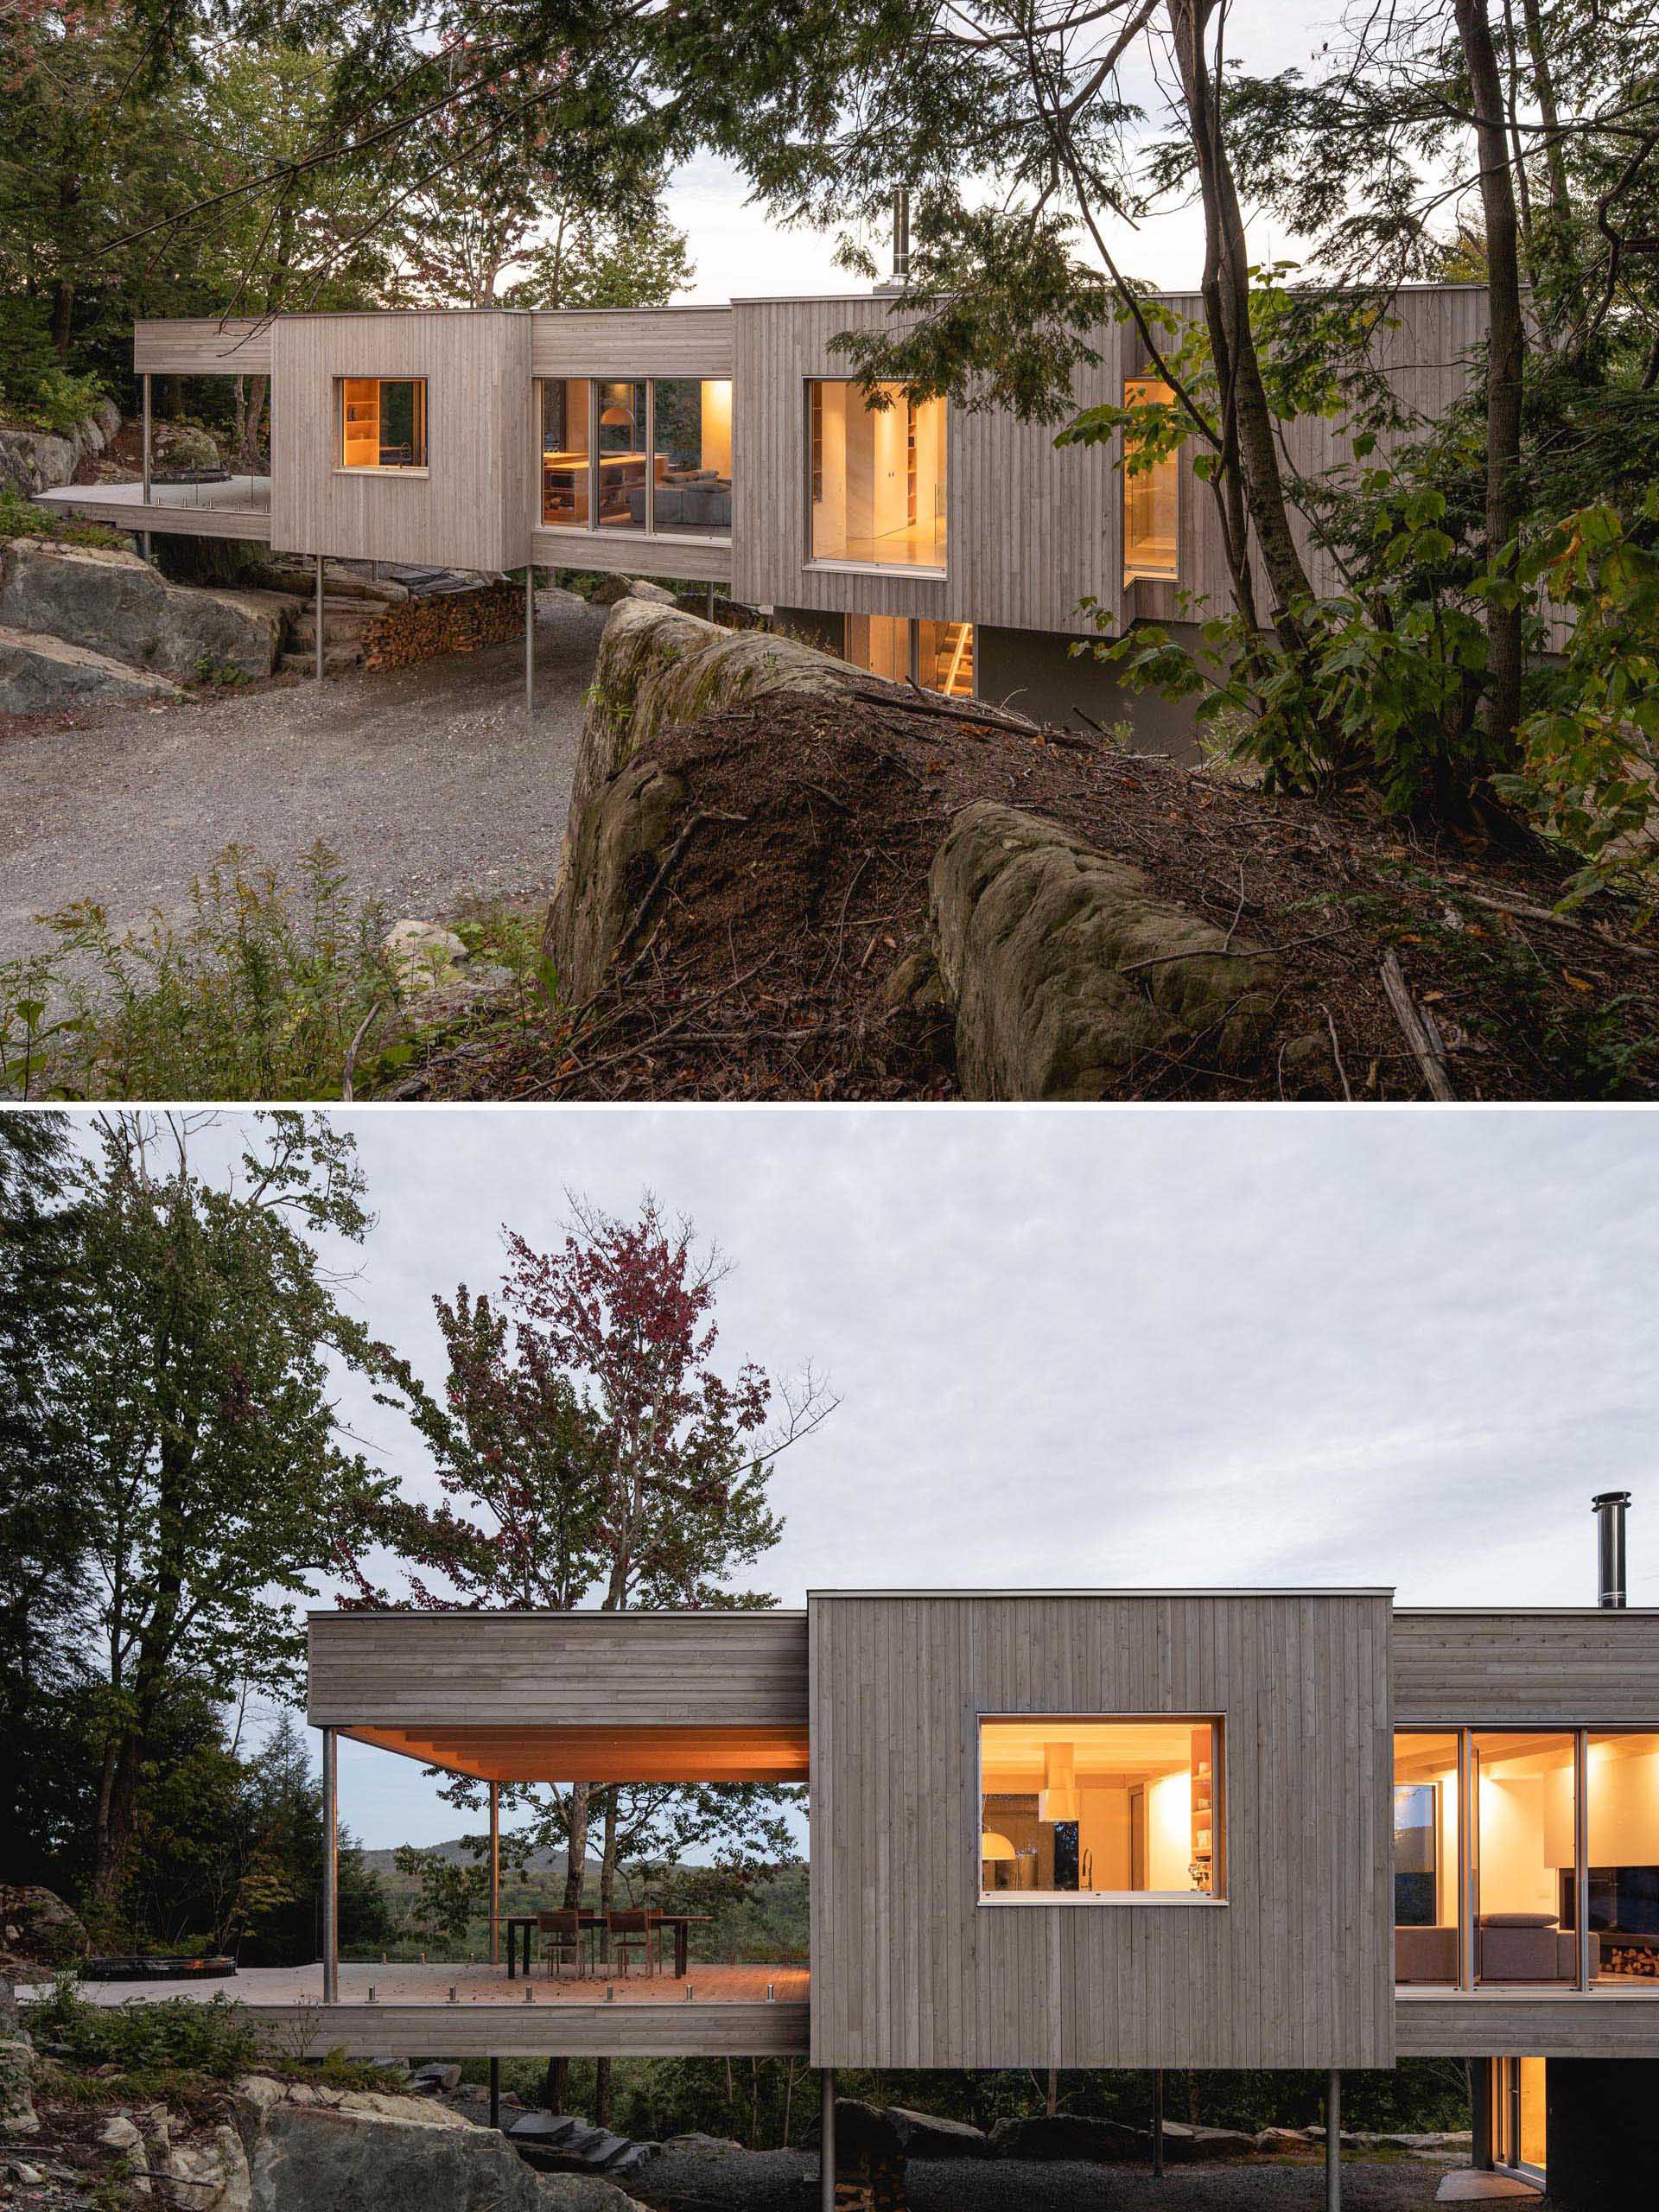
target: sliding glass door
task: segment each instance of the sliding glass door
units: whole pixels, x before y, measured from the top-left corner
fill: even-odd
[[[540,524],[543,528],[728,541],[732,527],[731,386],[729,380],[550,378],[540,381]]]

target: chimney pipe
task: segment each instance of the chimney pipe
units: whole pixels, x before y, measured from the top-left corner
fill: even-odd
[[[1614,1491],[1596,1495],[1592,1503],[1599,1521],[1599,1606],[1620,1610],[1626,1606],[1625,1511],[1631,1499],[1629,1491]]]
[[[895,284],[902,286],[908,283],[910,270],[909,191],[907,188],[900,186],[894,188],[893,194],[893,273]]]

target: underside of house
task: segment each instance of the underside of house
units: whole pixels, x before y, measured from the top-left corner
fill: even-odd
[[[1139,736],[1178,745],[1192,733],[1188,713],[1126,690],[1077,645],[1151,620],[1187,630],[1230,607],[1229,579],[1211,493],[1185,459],[1122,468],[1122,439],[1057,448],[1054,423],[1021,422],[1007,410],[907,398],[899,385],[860,390],[838,339],[904,327],[903,299],[882,294],[631,310],[355,313],[138,323],[133,359],[145,396],[143,480],[45,493],[44,501],[125,531],[241,539],[285,555],[505,572],[526,565],[647,575],[715,587],[863,667],[957,696],[1009,702],[1039,718],[1079,725],[1134,717]],[[1407,439],[1444,414],[1463,389],[1487,322],[1483,287],[1405,287],[1376,327],[1371,351]],[[156,379],[270,379],[269,474],[157,469],[149,432]],[[1168,395],[1133,324],[1102,327],[1072,383],[1077,408],[1156,401]],[[1352,465],[1352,428],[1341,419],[1308,414],[1285,426],[1287,459],[1313,476]],[[1336,566],[1297,524],[1316,589],[1337,584]],[[1197,296],[1171,295],[1157,304],[1185,320],[1199,315]]]

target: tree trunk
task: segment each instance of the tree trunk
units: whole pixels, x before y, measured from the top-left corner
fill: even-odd
[[[1249,259],[1241,211],[1223,137],[1218,104],[1210,76],[1204,35],[1218,0],[1168,0],[1169,22],[1181,78],[1205,219],[1206,256],[1201,293],[1217,381],[1224,441],[1234,444],[1249,518],[1274,601],[1273,626],[1287,652],[1298,650],[1305,641],[1296,605],[1312,595],[1312,586],[1293,536],[1274,428],[1249,315]]]
[[[1456,23],[1470,82],[1476,125],[1481,196],[1487,247],[1490,325],[1486,396],[1485,555],[1489,569],[1497,570],[1516,536],[1521,520],[1520,456],[1524,347],[1519,273],[1518,232],[1513,178],[1509,162],[1500,69],[1485,0],[1453,0]],[[1490,686],[1483,710],[1483,724],[1494,768],[1508,766],[1514,757],[1520,711],[1522,665],[1522,618],[1519,601],[1513,606],[1489,605]]]

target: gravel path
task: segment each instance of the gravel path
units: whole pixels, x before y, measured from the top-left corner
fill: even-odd
[[[432,918],[469,893],[531,898],[550,887],[565,823],[576,740],[606,611],[550,591],[538,606],[535,728],[523,712],[523,647],[516,642],[387,673],[276,684],[161,709],[122,709],[60,721],[4,719],[0,732],[0,959],[39,948],[48,940],[33,918],[86,897],[103,904],[118,926],[142,923],[156,907],[175,918],[188,912],[188,881],[231,842],[247,844],[285,871],[320,836],[340,855],[355,895],[378,897],[391,914]]]

